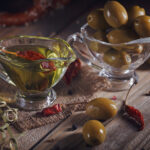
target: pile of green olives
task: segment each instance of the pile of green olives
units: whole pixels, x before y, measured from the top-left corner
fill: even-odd
[[[116,115],[118,110],[116,104],[111,100],[110,99],[101,97],[102,98],[97,98],[90,101],[86,106],[86,114],[94,120],[90,120],[85,123],[82,131],[83,137],[86,143],[92,146],[98,145],[104,142],[104,141],[106,137],[106,130],[104,126],[100,121],[102,120],[104,121],[113,117]]]
[[[102,98],[97,98],[90,101],[86,106],[86,114],[92,118],[93,119],[106,121],[106,120],[111,118],[115,116],[116,115],[118,110],[117,111],[117,107],[115,103],[111,100],[110,99],[101,97]]]
[[[89,26],[93,29],[94,29],[95,33],[92,35],[95,39],[111,43],[112,44],[117,44],[124,43],[135,40],[142,37],[149,37],[150,35],[150,16],[146,15],[145,9],[138,6],[137,5],[133,6],[127,10],[126,9],[123,5],[116,1],[109,1],[105,3],[104,8],[94,9],[96,10],[91,11],[87,17],[87,21]],[[109,47],[111,46],[106,46],[95,41],[90,41],[88,47],[93,51],[103,54],[104,62],[116,68],[121,68],[125,66],[128,67],[132,62],[131,54],[136,53],[134,54],[139,54],[143,52],[143,46],[142,44],[138,44],[131,46],[127,46],[122,44],[121,46],[117,46]]]

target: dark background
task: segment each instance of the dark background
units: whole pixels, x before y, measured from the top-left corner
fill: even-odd
[[[30,8],[33,4],[33,0],[0,0],[0,11],[1,11],[18,12],[23,11],[28,8]],[[139,5],[143,7],[147,7],[145,8],[148,9],[150,3],[149,0],[116,0],[118,1],[124,5],[124,6],[128,7],[134,5]],[[97,3],[101,4],[102,7],[106,1],[107,2],[109,0],[91,0],[93,1],[89,0],[69,0],[71,1],[69,5],[68,3],[68,7],[70,5],[77,5],[75,4],[80,3],[81,7],[87,3],[87,5],[90,1],[91,2],[90,4],[91,6],[91,3],[95,3],[97,6]],[[79,11],[77,10],[71,10],[74,11]]]
[[[1,35],[10,36],[23,34],[28,35],[32,35],[49,36],[61,34],[62,31],[67,30],[66,33],[65,37],[66,37],[74,32],[79,32],[82,25],[85,24],[87,15],[92,9],[97,8],[102,8],[107,0],[71,0],[68,4],[61,8],[57,9],[50,9],[43,17],[39,18],[37,22],[33,22],[28,25],[28,27],[23,26],[25,25],[14,27],[8,27],[7,26],[5,30],[1,29]],[[25,11],[27,9],[32,7],[33,5],[33,0],[0,0],[0,12],[8,12],[13,13]],[[145,8],[147,14],[150,14],[150,1],[148,0],[118,0],[120,3],[124,5],[127,9],[131,6],[136,5],[138,5]],[[73,30],[72,30],[68,27],[72,25]]]

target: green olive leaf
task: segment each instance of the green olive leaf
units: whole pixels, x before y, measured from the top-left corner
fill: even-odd
[[[14,137],[14,136],[10,127],[10,123],[15,122],[18,118],[18,110],[14,108],[9,107],[5,101],[2,101],[0,98],[0,119],[2,119],[2,124],[0,124],[0,137],[2,137],[2,139],[0,139],[0,147],[1,145],[0,149],[3,150],[6,144],[9,144],[10,149],[13,150],[18,150],[17,142],[15,138]],[[6,137],[6,132],[9,135],[7,136]],[[7,140],[5,139],[10,138]]]

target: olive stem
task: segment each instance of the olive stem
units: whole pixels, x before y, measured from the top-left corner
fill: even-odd
[[[104,127],[105,126],[111,122],[114,118],[111,118],[103,122]]]
[[[134,82],[129,89],[126,95],[126,97],[123,104],[126,105],[128,98],[130,92],[132,88],[136,83],[135,84],[135,79]]]

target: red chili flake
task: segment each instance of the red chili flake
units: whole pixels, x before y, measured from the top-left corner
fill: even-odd
[[[144,119],[142,113],[137,109],[132,106],[126,105],[125,104],[124,109],[127,114],[139,127],[139,131],[144,129]]]
[[[117,100],[117,98],[118,97],[114,96],[110,99],[115,100]]]
[[[66,84],[68,84],[69,85],[74,77],[76,77],[79,72],[81,68],[81,63],[79,59],[77,59],[72,63],[70,64],[65,74],[63,79],[65,80]]]
[[[60,104],[55,104],[54,106],[46,108],[42,110],[42,115],[47,116],[59,113],[60,112],[62,112],[62,108]]]

